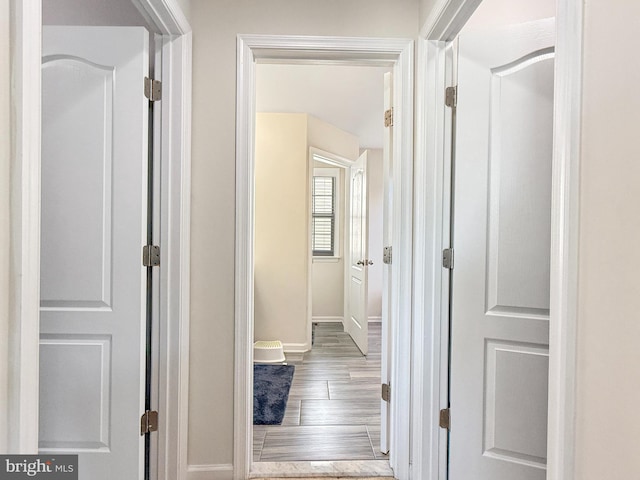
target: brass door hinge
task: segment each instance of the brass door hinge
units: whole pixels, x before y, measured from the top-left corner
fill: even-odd
[[[148,410],[141,416],[140,427],[140,432],[141,436],[147,433],[154,432],[158,430],[158,411],[152,411]]]
[[[386,110],[384,114],[384,121],[385,127],[389,127],[393,126],[393,108],[389,108],[391,109]]]
[[[448,107],[455,108],[457,105],[457,87],[447,87],[445,91],[445,105]]]
[[[381,396],[384,401],[388,403],[390,402],[391,394],[391,388],[389,384],[382,384]]]
[[[160,247],[153,245],[144,245],[143,248],[143,266],[148,267],[154,267],[160,265]]]
[[[450,430],[450,410],[451,409],[447,408],[446,409],[442,409],[440,410],[439,419],[439,425],[440,427],[445,429]]]
[[[156,101],[161,100],[162,94],[161,81],[150,79],[149,77],[145,77],[144,82],[144,91],[145,97],[149,99],[152,103]]]

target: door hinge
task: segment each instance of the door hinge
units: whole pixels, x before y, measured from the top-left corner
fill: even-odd
[[[148,267],[154,267],[160,265],[160,247],[153,245],[144,245],[143,248],[143,254],[142,258],[143,266]]]
[[[452,248],[448,248],[443,250],[443,254],[442,259],[443,268],[449,269],[453,269],[454,267],[454,249]]]
[[[455,108],[457,105],[457,87],[453,86],[451,87],[447,87],[445,91],[445,105],[448,107]]]
[[[388,246],[383,248],[383,263],[388,265],[392,264],[392,246]]]
[[[439,424],[440,428],[444,428],[445,429],[450,430],[450,410],[451,409],[447,408],[446,409],[442,409],[440,410],[439,419]]]
[[[382,384],[381,394],[382,400],[383,400],[388,403],[390,402],[391,394],[391,389],[390,384]]]
[[[384,114],[384,123],[385,127],[389,127],[393,126],[393,108],[389,108],[391,109],[386,110]]]
[[[140,426],[140,432],[141,436],[147,433],[154,432],[158,430],[158,412],[156,411],[147,410],[141,417]]]
[[[145,77],[144,82],[144,93],[146,98],[153,102],[161,99],[162,94],[161,81],[150,79],[149,77]]]

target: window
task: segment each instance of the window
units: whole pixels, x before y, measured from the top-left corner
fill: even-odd
[[[313,256],[337,256],[337,245],[338,241],[337,234],[337,189],[338,169],[330,169],[318,168],[314,170],[312,186],[312,244]]]

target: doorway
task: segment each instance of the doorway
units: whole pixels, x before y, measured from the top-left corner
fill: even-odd
[[[23,232],[15,240],[21,246],[13,251],[15,266],[12,281],[19,286],[15,314],[12,319],[19,334],[13,340],[9,348],[16,367],[12,395],[10,450],[36,454],[38,450],[38,381],[39,319],[40,299],[38,294],[40,279],[40,139],[41,65],[42,2],[28,1],[12,3],[12,41],[21,47],[14,59],[14,79],[16,87],[13,97],[16,110],[16,170],[12,195],[25,200],[12,205],[12,231]],[[168,373],[160,375],[158,404],[165,408],[166,426],[159,429],[160,445],[158,456],[162,458],[153,474],[159,478],[176,478],[183,453],[177,450],[178,438],[185,439],[186,427],[179,424],[180,401],[186,400],[182,395],[166,394],[169,390],[182,393],[182,381],[170,371],[186,368],[188,359],[181,344],[184,340],[186,316],[182,306],[187,304],[186,288],[177,271],[189,267],[181,263],[187,243],[180,222],[188,212],[188,204],[177,209],[172,205],[180,205],[180,197],[190,189],[184,175],[188,170],[168,168],[174,164],[188,165],[189,132],[182,120],[175,122],[169,121],[170,112],[187,112],[190,107],[182,85],[177,80],[165,83],[164,115],[158,115],[157,127],[167,141],[170,137],[176,143],[159,154],[159,164],[167,175],[157,185],[167,192],[170,184],[172,193],[162,197],[162,216],[172,210],[177,217],[166,218],[159,237],[166,239],[168,227],[177,243],[162,254],[166,268],[161,276],[158,288],[166,290],[167,282],[176,285],[164,298],[157,314],[166,331],[157,340],[160,350],[176,352],[168,364],[158,365],[158,371]],[[178,6],[163,3],[152,6],[143,1],[121,12],[141,11],[153,31],[157,32],[156,53],[177,61],[173,66],[165,65],[160,69],[166,74],[172,72],[182,79],[190,78],[190,69],[186,62],[190,54],[190,28]],[[104,353],[99,360],[107,366],[108,354],[104,338],[92,338],[86,348]],[[94,25],[97,21],[90,11],[81,8],[86,2],[78,2],[77,15],[85,17],[78,22]],[[179,312],[168,321],[170,298]],[[136,442],[140,434],[140,419],[137,414],[134,430]],[[55,310],[55,298],[48,298],[44,309]],[[108,307],[96,305],[76,305],[77,310]],[[134,264],[139,264],[141,251],[137,251]],[[168,436],[169,425],[174,425],[172,435]],[[76,348],[77,343],[70,342],[69,348]],[[54,334],[48,340],[59,340]],[[88,179],[78,178],[79,183]],[[140,225],[141,232],[147,225]],[[49,287],[45,294],[53,292]],[[170,38],[163,35],[176,35]]]
[[[573,436],[575,335],[575,292],[566,286],[575,281],[576,221],[575,195],[578,154],[579,113],[580,69],[575,59],[581,56],[581,13],[579,2],[558,2],[557,21],[554,112],[553,161],[551,180],[551,230],[549,340],[548,448],[547,479],[573,478],[571,453],[574,440]],[[449,196],[451,180],[451,168],[446,159],[451,157],[450,129],[452,110],[445,105],[453,99],[447,96],[447,87],[453,86],[454,71],[444,66],[454,64],[454,40],[481,1],[471,0],[451,0],[435,13],[424,27],[423,36],[427,39],[421,44],[426,70],[422,71],[426,103],[437,107],[417,114],[426,134],[418,149],[416,196],[416,216],[435,214],[417,229],[438,232],[437,237],[418,240],[416,247],[418,266],[422,257],[436,268],[443,263],[443,250],[449,246]],[[424,361],[432,366],[431,371],[416,372],[416,389],[427,388],[431,392],[414,411],[417,419],[423,418],[431,425],[416,437],[415,472],[420,478],[439,479],[446,478],[449,460],[447,447],[449,432],[438,423],[447,424],[439,414],[442,408],[448,406],[449,269],[444,268],[432,278],[428,267],[423,271],[417,266],[416,312],[434,316],[433,324],[424,326],[434,334],[435,341],[423,341],[421,361],[415,364],[419,370]],[[456,428],[455,412],[451,412],[451,427]]]
[[[400,187],[410,181],[411,166],[401,171],[399,165],[411,165],[410,145],[411,135],[407,127],[411,122],[410,90],[406,88],[410,82],[411,61],[407,61],[412,43],[404,40],[372,40],[364,49],[356,45],[359,41],[348,39],[321,39],[315,38],[242,36],[240,40],[238,99],[239,108],[238,119],[237,180],[237,215],[236,284],[236,406],[235,437],[239,447],[235,451],[235,474],[241,478],[257,471],[258,465],[252,463],[249,453],[253,417],[250,410],[252,394],[252,364],[254,286],[253,277],[253,208],[248,200],[253,197],[254,181],[253,136],[253,86],[255,82],[255,61],[311,62],[318,65],[329,60],[323,52],[329,47],[333,51],[329,56],[333,62],[390,66],[394,67],[394,75],[401,83],[394,95],[397,119],[396,132],[398,140],[394,145],[394,161],[398,162],[398,171],[403,173],[394,177],[394,206],[401,215],[393,216],[399,223],[407,220],[407,208],[410,213],[410,191]],[[392,422],[391,442],[398,447],[392,451],[391,463],[395,470],[394,461],[402,469],[408,461],[408,429],[404,421]],[[393,284],[395,289],[410,278],[410,262],[404,263],[405,258],[398,258],[392,269],[392,276],[400,281]],[[398,401],[391,411],[392,419],[395,410],[408,396],[402,397],[403,385],[408,388],[408,379],[399,374],[398,379]],[[397,346],[410,339],[410,333],[400,328],[395,331],[393,352],[399,352]],[[405,298],[394,295],[392,301],[401,314],[393,317],[394,326],[398,317],[409,311]],[[399,246],[409,239],[405,236],[411,230],[398,227],[394,232]],[[392,377],[396,372],[399,359],[392,359]],[[408,348],[405,357],[400,359],[401,366],[408,358]],[[309,465],[308,474],[315,470],[316,465]]]

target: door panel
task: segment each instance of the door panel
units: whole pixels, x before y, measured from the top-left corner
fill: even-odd
[[[367,278],[368,264],[367,179],[366,174],[367,154],[365,151],[350,168],[349,234],[348,291],[348,314],[346,324],[346,330],[351,336],[358,347],[365,356],[368,351],[368,283]]]
[[[148,33],[141,27],[45,27],[43,31],[42,102],[41,334],[40,351],[40,451],[48,453],[78,453],[80,479],[103,480],[118,478],[142,478],[144,441],[140,434],[140,416],[144,409],[144,348],[146,272],[141,263],[141,248],[146,242],[147,183],[148,101],[144,98],[143,79],[148,73]]]
[[[547,406],[551,175],[553,120],[553,65],[554,23],[551,19],[459,37],[453,245],[455,252],[455,268],[452,275],[450,479],[455,480],[541,480],[545,478]]]

